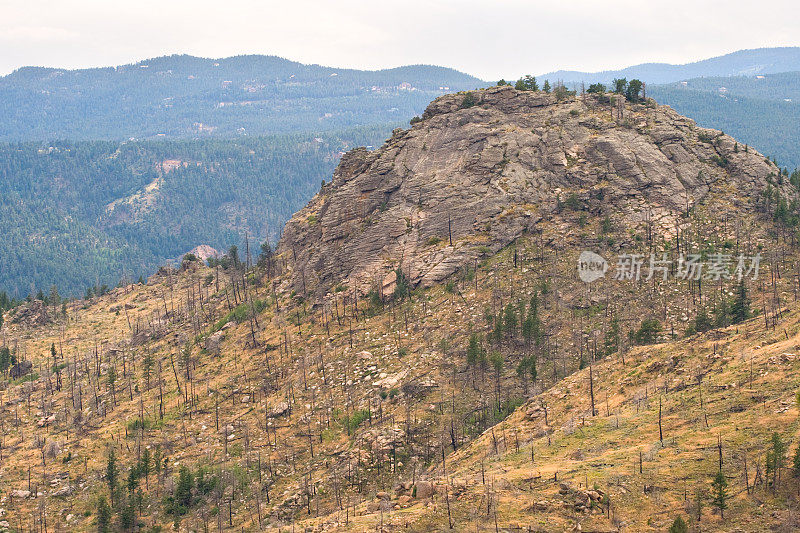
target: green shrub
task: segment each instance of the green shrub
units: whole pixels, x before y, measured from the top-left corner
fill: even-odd
[[[656,342],[657,337],[661,330],[661,324],[656,318],[647,318],[642,320],[639,330],[635,332],[631,331],[632,340],[638,344],[642,345],[645,344],[652,344]]]
[[[341,421],[342,425],[347,431],[349,435],[362,424],[362,423],[370,418],[370,413],[369,409],[355,410],[351,415],[345,415]]]
[[[588,93],[595,94],[604,94],[606,91],[606,86],[601,83],[595,83],[590,85],[587,91]]]
[[[461,109],[465,109],[470,108],[477,105],[478,101],[477,97],[471,92],[467,92],[460,105]]]

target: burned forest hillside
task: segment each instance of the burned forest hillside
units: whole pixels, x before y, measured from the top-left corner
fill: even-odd
[[[33,299],[4,314],[0,360],[0,528],[16,531],[293,531],[566,531],[665,531],[677,517],[708,530],[792,528],[797,502],[792,457],[797,446],[798,261],[796,183],[766,158],[719,131],[704,129],[651,100],[631,103],[609,94],[578,96],[563,90],[550,94],[495,88],[438,97],[408,130],[397,130],[382,148],[346,153],[330,181],[287,225],[276,249],[247,247],[206,264],[191,256],[139,283],[124,284],[100,296],[53,305]],[[727,487],[723,498],[713,482],[720,470]],[[594,254],[589,281],[585,251]]]

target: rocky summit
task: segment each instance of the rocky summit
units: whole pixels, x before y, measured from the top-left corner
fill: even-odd
[[[286,226],[279,248],[294,266],[292,282],[296,291],[321,297],[336,284],[345,282],[363,293],[375,288],[387,293],[393,291],[398,267],[414,286],[431,286],[477,258],[501,249],[543,221],[556,219],[566,203],[579,202],[591,213],[613,213],[632,226],[646,222],[666,237],[677,232],[678,217],[714,191],[754,206],[770,178],[780,171],[770,160],[719,131],[698,127],[693,121],[652,100],[623,105],[622,97],[588,94],[584,96],[521,91],[505,86],[466,93],[451,94],[435,99],[408,130],[397,129],[383,147],[371,152],[361,147],[345,154],[332,179]]]

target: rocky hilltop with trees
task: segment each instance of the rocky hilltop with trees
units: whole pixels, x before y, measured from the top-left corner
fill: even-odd
[[[205,262],[188,253],[178,267],[166,266],[148,280],[92,291],[82,300],[63,300],[57,292],[20,302],[0,298],[4,318],[0,338],[0,529],[19,531],[448,531],[683,531],[694,529],[762,531],[797,529],[795,484],[800,468],[796,374],[800,334],[797,173],[789,174],[750,148],[656,104],[630,85],[575,94],[559,84],[540,88],[531,77],[520,84],[444,96],[376,151],[350,151],[314,199],[289,222],[276,249],[247,242]]]
[[[304,294],[324,295],[344,279],[365,291],[392,289],[399,275],[415,287],[438,284],[460,269],[505,247],[526,233],[531,234],[580,210],[587,219],[608,216],[631,228],[647,223],[648,240],[675,240],[685,214],[708,197],[732,188],[741,202],[735,208],[753,211],[765,200],[760,194],[781,172],[770,160],[720,132],[697,127],[694,122],[641,96],[642,82],[619,80],[612,95],[599,85],[592,85],[586,94],[576,96],[562,86],[541,92],[531,77],[517,81],[518,91],[507,84],[485,90],[448,95],[435,99],[408,130],[396,130],[384,146],[374,151],[359,149],[346,153],[332,179],[286,226],[279,250],[291,256],[294,289]],[[786,199],[790,195],[788,179],[773,188]]]

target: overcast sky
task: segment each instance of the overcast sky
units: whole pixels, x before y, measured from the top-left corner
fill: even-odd
[[[426,0],[364,1],[342,0],[132,0],[0,0],[0,76],[27,65],[73,68],[122,64],[167,54],[182,53],[214,58],[249,53],[277,55],[306,63],[372,69],[417,63],[450,66],[485,79],[515,78],[524,73],[542,73],[562,68],[593,71],[652,61],[683,63],[747,48],[800,45],[800,11],[795,0],[669,0],[568,0]]]

